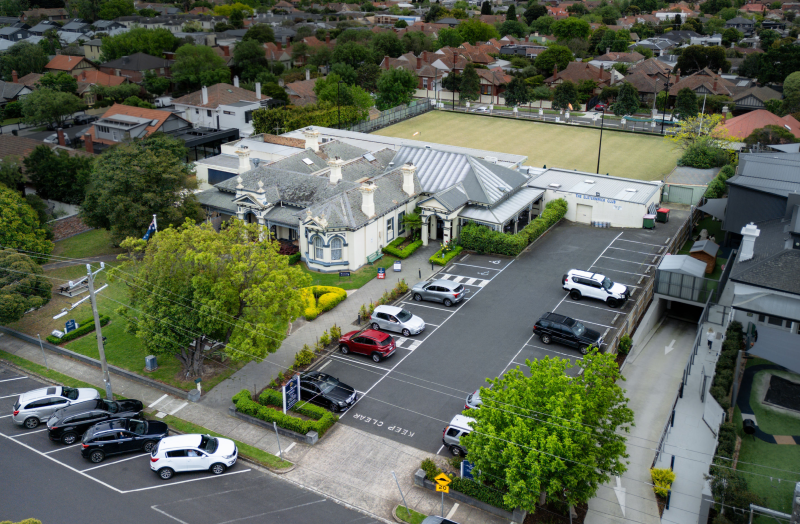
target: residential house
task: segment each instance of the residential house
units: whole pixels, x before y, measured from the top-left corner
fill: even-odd
[[[729,20],[725,23],[725,28],[728,29],[732,28],[740,31],[746,36],[750,36],[753,34],[755,27],[755,21],[753,20],[741,17],[736,17]]]
[[[8,40],[15,43],[18,41],[28,38],[30,34],[29,30],[30,28],[27,24],[21,23],[20,23],[0,28],[0,39]]]
[[[599,93],[602,88],[612,85],[614,82],[612,74],[608,71],[601,67],[597,67],[589,63],[577,62],[570,62],[565,70],[559,71],[554,67],[553,75],[545,79],[545,84],[552,87],[567,81],[577,84],[584,80],[591,80],[597,82],[598,86],[595,92]]]
[[[27,10],[23,12],[19,19],[20,21],[24,22],[32,18],[37,19],[43,19],[51,21],[60,20],[66,20],[68,17],[68,13],[66,9],[62,8],[42,9],[37,8],[35,9]]]
[[[722,46],[722,35],[718,33],[711,35],[705,35],[698,37],[692,37],[690,41],[690,45],[713,46]]]
[[[102,39],[93,39],[85,42],[83,44],[84,55],[86,59],[92,62],[98,62],[100,57],[102,43]]]
[[[498,52],[505,57],[520,56],[531,59],[535,59],[539,54],[547,49],[546,46],[534,44],[511,44],[507,45],[503,45]]]
[[[751,87],[738,93],[733,96],[733,100],[736,112],[760,110],[766,108],[766,102],[770,100],[780,100],[782,94],[768,87]]]
[[[714,73],[710,69],[706,68],[689,76],[681,77],[679,69],[676,75],[676,82],[670,87],[669,96],[677,96],[678,92],[687,87],[701,97],[705,94],[710,95],[719,95],[732,96],[735,91],[735,84],[723,78],[721,74]]]
[[[72,19],[62,26],[61,30],[65,32],[79,33],[83,34],[87,33],[92,30],[91,24],[88,23],[83,20],[79,19]]]
[[[11,82],[7,82],[0,80],[0,106],[5,106],[7,103],[19,101],[24,96],[32,92],[31,88],[23,84]]]
[[[92,71],[97,70],[96,66],[84,57],[68,55],[56,55],[45,67],[45,72],[66,72],[74,76],[78,75],[84,71]]]
[[[502,105],[506,102],[502,97],[502,93],[505,91],[507,84],[511,82],[513,77],[507,74],[501,68],[495,68],[491,69],[475,69],[480,79],[480,97],[477,103],[486,103]]]
[[[619,64],[630,67],[643,62],[646,58],[638,52],[612,52],[608,49],[606,53],[595,58],[589,62],[593,66],[607,70],[613,68],[614,65]]]
[[[131,82],[140,83],[143,81],[145,72],[152,71],[156,74],[163,77],[171,78],[170,68],[172,61],[139,52],[129,56],[109,61],[100,65],[100,70],[110,75],[127,77]]]
[[[757,14],[763,16],[767,15],[767,8],[764,4],[756,3],[750,3],[738,7],[738,10],[743,13],[752,15]]]
[[[274,43],[269,42],[264,44],[266,58],[270,61],[277,61],[282,63],[286,69],[291,69],[293,61],[292,56],[292,45],[287,45],[285,46],[279,42]]]
[[[238,129],[241,136],[248,136],[253,133],[252,120],[252,112],[265,106],[261,103],[271,98],[261,94],[261,84],[256,82],[256,92],[225,83],[219,83],[173,100],[174,108],[176,113],[181,113],[184,118],[193,124],[214,129]]]
[[[675,20],[675,16],[680,16],[681,21],[684,22],[687,18],[700,16],[698,12],[684,5],[678,5],[680,6],[671,7],[667,10],[663,10],[653,13],[656,18],[660,21],[669,20]]]
[[[728,136],[739,139],[742,142],[754,131],[765,127],[769,125],[778,127],[787,131],[792,134],[795,138],[800,139],[800,123],[791,115],[780,117],[764,109],[756,109],[735,117],[727,119],[720,128],[726,132]],[[797,177],[800,179],[800,172]]]
[[[306,78],[308,79],[292,82],[285,85],[285,90],[289,96],[290,102],[292,105],[299,106],[303,106],[317,103],[317,97],[314,92],[314,88],[317,79]]]
[[[639,41],[629,46],[629,50],[633,51],[638,47],[642,47],[651,50],[655,56],[661,56],[667,54],[671,50],[677,47],[678,43],[670,39],[665,38],[662,36],[656,36]]]
[[[556,20],[560,20],[564,19],[569,18],[569,12],[565,8],[561,7],[556,7],[548,6],[547,9],[548,15],[552,17]]]
[[[117,29],[124,29],[126,26],[114,20],[98,20],[94,22],[93,21],[92,26],[95,32],[102,32],[109,33]]]
[[[45,19],[41,21],[32,27],[28,30],[31,35],[39,36],[43,36],[46,31],[53,29],[57,31],[61,30],[61,26],[56,22]]]
[[[91,88],[96,85],[109,86],[116,86],[128,82],[128,78],[113,76],[97,70],[83,70],[78,74],[74,75],[78,84],[78,96],[81,96],[86,104],[91,106],[98,100]]]

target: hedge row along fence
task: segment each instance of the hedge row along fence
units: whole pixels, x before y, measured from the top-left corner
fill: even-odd
[[[60,339],[51,335],[46,338],[47,341],[55,345],[59,345],[73,340],[87,334],[95,331],[95,325],[93,317],[78,323],[79,327],[77,329],[66,334]],[[100,323],[101,327],[107,325],[110,321],[110,317],[105,315],[100,315]]]
[[[282,428],[305,435],[310,431],[316,431],[320,438],[338,421],[339,417],[325,409],[302,401],[297,403],[290,411],[300,414],[312,420],[306,420],[282,412],[282,393],[271,389],[265,389],[259,397],[259,402],[252,401],[252,394],[247,390],[242,390],[232,398],[235,408],[240,412],[267,422],[274,422]]]
[[[514,511],[514,507],[507,505],[503,499],[503,491],[501,490],[480,484],[472,480],[461,478],[456,476],[448,475],[451,479],[450,489],[481,501],[485,503],[510,512]],[[422,461],[421,466],[426,475],[426,479],[435,482],[434,478],[443,472],[431,459],[426,459]]]
[[[461,253],[464,248],[461,246],[457,246],[442,256],[442,253],[445,248],[444,247],[438,251],[430,257],[429,261],[433,264],[444,266],[451,260]]]
[[[567,210],[567,202],[563,199],[558,199],[549,202],[540,216],[526,226],[520,231],[513,235],[506,234],[502,232],[492,230],[485,226],[469,223],[462,228],[459,238],[460,243],[463,248],[481,253],[488,253],[511,256],[517,256],[531,243],[544,233],[545,231],[564,217]]]
[[[406,237],[399,237],[382,249],[382,252],[399,258],[404,259],[408,257],[412,254],[423,244],[422,240],[417,240],[410,243],[401,249],[398,247],[405,241],[410,240]]]
[[[728,179],[735,175],[735,166],[729,164],[723,167],[714,179],[708,184],[705,197],[710,199],[717,198],[721,198],[727,191],[727,187],[726,183]]]
[[[737,321],[733,321],[729,325],[726,331],[725,339],[723,342],[721,355],[717,361],[715,373],[710,390],[710,394],[720,405],[723,409],[728,410],[731,406],[730,399],[730,395],[738,351],[744,348],[744,335],[742,331],[742,324]]]
[[[342,288],[331,286],[311,286],[300,290],[305,305],[303,314],[307,321],[313,320],[321,313],[331,310],[342,301],[347,298],[347,292]]]

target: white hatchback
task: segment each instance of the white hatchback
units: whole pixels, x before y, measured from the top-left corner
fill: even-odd
[[[207,470],[216,475],[224,473],[227,469],[235,464],[238,456],[238,449],[234,442],[229,439],[207,435],[193,434],[189,434],[163,438],[151,452],[150,464],[151,470],[157,473],[164,480],[170,479],[175,473]]]
[[[378,330],[393,331],[401,333],[403,337],[407,337],[421,333],[425,328],[425,324],[422,319],[399,307],[386,305],[380,305],[375,307],[370,319],[372,330]]]

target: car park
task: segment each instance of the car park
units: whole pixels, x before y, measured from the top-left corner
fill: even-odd
[[[131,419],[117,419],[96,424],[87,430],[82,439],[81,446],[81,455],[93,463],[101,463],[107,456],[137,451],[141,450],[147,453],[151,453],[159,441],[168,436],[168,427],[166,423],[155,421]]]
[[[479,408],[482,404],[480,393],[480,389],[479,389],[472,393],[467,396],[465,405],[464,409],[466,410],[471,409],[475,409]]]
[[[602,274],[585,271],[575,270],[570,270],[567,274],[562,277],[562,288],[570,292],[570,297],[574,300],[579,300],[584,297],[597,299],[605,302],[609,307],[614,308],[621,306],[629,299],[630,292],[627,286],[614,282],[609,278]]]
[[[216,475],[222,474],[237,462],[238,450],[234,442],[230,439],[197,434],[188,434],[179,436],[165,437],[151,450],[150,465],[151,470],[155,472],[164,480],[168,480],[176,473],[207,470]]]
[[[359,331],[352,331],[340,337],[339,344],[339,348],[342,354],[352,353],[366,355],[370,356],[375,363],[380,362],[381,360],[390,356],[396,351],[396,344],[392,336],[382,332],[370,329]]]
[[[601,334],[594,330],[587,328],[580,322],[572,318],[549,312],[542,315],[536,322],[533,328],[533,333],[539,336],[542,343],[549,344],[554,341],[579,349],[582,354],[587,354],[589,346],[594,346],[598,348],[602,345],[603,341]]]
[[[468,417],[460,414],[453,417],[450,423],[444,428],[443,433],[442,441],[454,456],[466,456],[467,452],[460,442],[461,437],[469,434],[472,430],[469,424],[475,422],[474,418]]]
[[[448,307],[460,302],[465,298],[467,292],[462,284],[444,279],[438,279],[430,282],[425,281],[415,284],[412,289],[412,295],[415,301],[420,301],[425,300],[439,302]]]
[[[386,305],[378,305],[374,310],[370,319],[371,325],[373,330],[383,330],[399,332],[405,337],[421,333],[425,328],[425,324],[423,320],[404,309],[399,307]]]
[[[92,401],[100,398],[98,391],[92,388],[73,388],[56,386],[29,391],[20,395],[13,407],[12,419],[15,424],[24,426],[29,429],[34,429],[42,422],[46,422],[56,410],[81,402]]]
[[[83,115],[79,115],[74,118],[75,125],[84,125],[92,123],[100,119],[98,115],[92,115],[85,114]]]
[[[59,441],[66,445],[70,445],[77,441],[87,430],[98,423],[111,419],[120,418],[125,419],[139,417],[143,408],[142,402],[135,400],[129,400],[111,401],[100,399],[95,402],[83,402],[57,410],[47,421],[48,433],[49,438],[54,441]]]
[[[348,410],[356,401],[358,396],[354,388],[341,382],[336,378],[330,375],[320,372],[310,372],[301,376],[300,383],[300,399],[309,402],[320,405],[334,412],[343,411]]]

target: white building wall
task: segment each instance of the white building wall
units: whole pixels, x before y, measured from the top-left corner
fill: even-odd
[[[562,198],[566,199],[568,206],[565,218],[570,221],[577,222],[577,204],[592,206],[591,221],[609,222],[611,227],[641,228],[643,224],[643,217],[651,203],[659,203],[660,191],[656,191],[646,204],[641,204],[601,197],[593,197],[588,195],[571,193],[547,189],[544,196],[545,204],[550,201]]]

